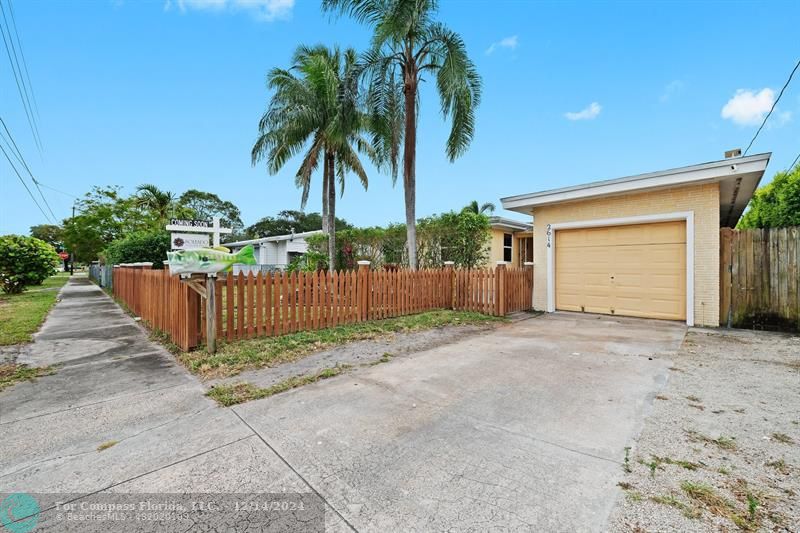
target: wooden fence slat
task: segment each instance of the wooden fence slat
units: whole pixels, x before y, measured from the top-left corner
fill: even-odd
[[[218,337],[232,341],[237,339],[268,336],[408,315],[434,309],[451,308],[491,314],[519,311],[530,307],[532,269],[448,269],[400,270],[396,269],[304,272],[244,273],[229,273],[215,281],[218,295],[215,309]],[[113,270],[114,294],[153,327],[169,332],[175,343],[187,349],[205,339],[205,330],[200,327],[205,311],[197,294],[177,278],[164,271],[148,271],[130,268],[118,268]],[[789,236],[798,234],[785,230],[777,245],[782,263],[797,254],[797,246],[791,248]],[[789,271],[780,278],[782,292],[796,294],[800,289]],[[775,298],[785,312],[797,313],[796,297]]]

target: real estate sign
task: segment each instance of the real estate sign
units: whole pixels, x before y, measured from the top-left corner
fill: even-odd
[[[189,250],[209,247],[210,241],[210,235],[201,233],[171,233],[171,250]]]

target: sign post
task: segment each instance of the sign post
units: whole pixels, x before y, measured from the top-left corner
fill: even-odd
[[[173,250],[189,250],[207,248],[209,233],[212,238],[212,247],[219,247],[221,234],[231,234],[233,229],[220,227],[220,217],[213,217],[211,222],[203,220],[172,219],[166,227],[168,231],[174,232],[171,238]],[[204,299],[206,304],[206,331],[207,351],[212,354],[216,352],[216,285],[217,273],[206,273],[205,288],[200,280],[191,280],[191,274],[181,274],[181,278],[187,278],[186,283]]]
[[[207,274],[206,287],[206,328],[207,350],[210,354],[216,353],[216,274]]]

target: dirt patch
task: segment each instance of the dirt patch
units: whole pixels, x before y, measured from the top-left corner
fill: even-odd
[[[375,339],[353,342],[317,352],[296,361],[277,366],[244,372],[232,378],[210,380],[205,383],[209,387],[232,384],[244,381],[262,388],[271,387],[294,377],[314,374],[325,369],[344,365],[351,367],[366,366],[386,362],[391,358],[426,350],[488,331],[497,327],[499,323],[488,323],[484,325],[447,326],[433,329],[411,332],[397,333]]]
[[[757,530],[794,531],[800,520],[800,399],[798,393],[800,354],[800,337],[766,332],[691,330],[680,350],[673,358],[675,366],[637,441],[630,451],[618,499],[608,525],[608,531],[714,531]]]

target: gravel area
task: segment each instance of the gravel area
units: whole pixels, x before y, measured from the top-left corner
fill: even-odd
[[[484,325],[447,326],[412,332],[391,334],[374,339],[352,342],[314,353],[293,362],[265,368],[243,372],[233,377],[209,380],[204,383],[207,387],[242,382],[247,382],[260,387],[269,387],[294,376],[309,375],[340,365],[358,366],[376,364],[388,358],[400,357],[446,344],[493,329],[503,323],[488,323]]]
[[[668,383],[657,397],[639,438],[629,452],[616,504],[609,521],[607,531],[646,532],[725,531],[783,531],[800,532],[800,337],[764,332],[695,329],[689,332],[679,352],[674,356]]]

